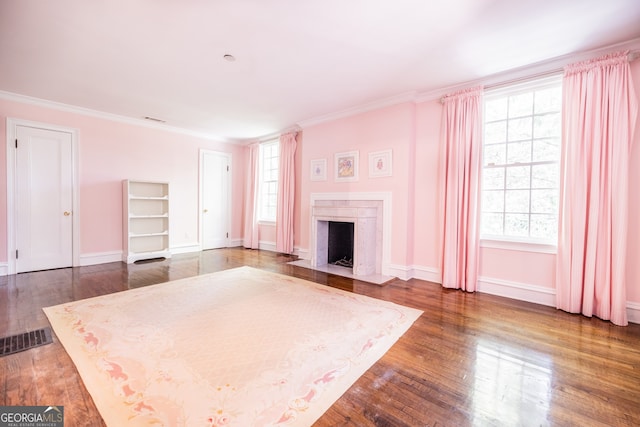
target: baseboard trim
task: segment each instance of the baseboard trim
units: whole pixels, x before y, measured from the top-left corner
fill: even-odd
[[[8,263],[0,263],[0,276],[7,276],[8,274]]]
[[[170,248],[171,255],[188,253],[197,252],[201,251],[201,247],[199,243],[191,243],[193,244],[188,244],[179,246],[175,246]]]
[[[634,302],[627,302],[627,313],[628,321],[631,323],[640,324],[640,303]]]
[[[483,277],[479,277],[477,291],[503,297],[555,307],[556,305],[556,294],[555,289],[536,285],[514,282],[491,278]]]
[[[442,280],[440,270],[434,267],[413,266],[413,275],[412,277],[417,279],[431,282],[441,284]]]
[[[275,242],[267,241],[259,241],[259,249],[261,250],[265,250],[269,251],[276,252],[276,244]]]
[[[231,239],[229,243],[229,247],[238,247],[243,246],[243,239]]]
[[[122,262],[123,251],[110,251],[108,252],[81,254],[80,257],[80,266],[86,266],[116,262]]]
[[[293,254],[297,256],[298,256],[298,258],[306,260],[310,260],[310,254],[308,250],[299,248],[298,247],[294,247],[294,251]]]

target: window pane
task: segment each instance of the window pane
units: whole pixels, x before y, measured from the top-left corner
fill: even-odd
[[[499,189],[504,189],[504,179],[505,173],[504,168],[487,168],[483,170],[483,182],[482,187],[484,190]]]
[[[532,138],[532,117],[524,117],[526,118],[515,119],[509,120],[508,125],[508,141],[514,141],[528,139]]]
[[[502,119],[507,116],[507,98],[502,98],[500,99],[492,100],[488,100],[485,104],[485,120],[488,122]]]
[[[536,165],[532,166],[532,181],[531,188],[558,188],[558,164],[543,164],[541,165]]]
[[[482,215],[482,234],[497,235],[503,235],[503,214],[488,213]]]
[[[529,190],[507,190],[505,196],[505,212],[516,213],[529,213]]]
[[[534,125],[534,138],[556,137],[560,137],[560,113],[553,113],[540,116],[535,116]]]
[[[529,92],[509,97],[509,118],[524,116],[532,114],[533,104],[533,93]]]
[[[494,122],[485,124],[484,138],[485,144],[490,144],[504,142],[507,140],[506,129],[507,131],[507,124],[506,120],[504,121]]]
[[[507,153],[507,163],[510,164],[519,162],[522,163],[526,163],[531,162],[531,141],[522,141],[524,142],[510,143],[508,144]]]
[[[534,112],[538,114],[561,110],[561,105],[562,91],[561,87],[556,87],[535,92],[535,101]]]
[[[531,213],[537,213],[556,214],[558,209],[558,191],[554,189],[548,190],[531,190]]]
[[[491,191],[484,191],[482,194],[482,212],[497,212],[502,213],[504,210],[504,190],[493,190]]]
[[[529,236],[529,231],[528,214],[505,214],[505,234],[512,236]]]
[[[557,161],[560,157],[560,140],[556,138],[554,139],[542,139],[533,141],[533,162],[546,161]]]
[[[485,145],[483,159],[484,165],[489,165],[493,164],[497,165],[501,165],[505,163],[506,149],[506,144],[493,144],[491,145]]]
[[[506,189],[515,189],[530,188],[530,174],[531,166],[525,166],[508,167],[506,171]]]
[[[542,239],[545,239],[553,241],[557,240],[557,215],[549,215],[531,214],[531,221],[530,230],[531,237]]]

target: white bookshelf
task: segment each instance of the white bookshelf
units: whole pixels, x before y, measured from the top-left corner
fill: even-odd
[[[123,262],[130,263],[140,260],[158,258],[170,258],[169,239],[169,183],[129,180],[123,180]]]

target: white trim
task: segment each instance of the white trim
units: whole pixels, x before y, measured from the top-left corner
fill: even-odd
[[[116,262],[122,262],[123,251],[113,251],[98,253],[80,254],[80,266],[86,266]]]
[[[381,266],[381,274],[385,276],[392,276],[391,269],[391,252],[392,230],[392,192],[340,192],[336,193],[310,193],[310,207],[314,207],[316,200],[381,200],[383,203],[383,242]],[[310,238],[312,241],[314,239],[313,235],[311,218],[309,218]]]
[[[439,269],[434,267],[418,266],[413,265],[413,272],[412,277],[418,279],[435,283],[442,284],[442,279],[441,274]]]
[[[243,246],[244,239],[231,239],[229,243],[229,247],[238,247]]]
[[[174,246],[170,247],[170,251],[172,255],[179,254],[198,252],[202,251],[200,243],[195,242],[197,243],[186,244],[177,246]]]
[[[555,307],[556,305],[556,293],[555,289],[541,286],[485,277],[478,277],[477,291],[480,292],[538,304]]]
[[[264,250],[274,252],[276,252],[276,243],[271,241],[264,241],[260,240],[258,249],[260,250]]]
[[[640,324],[640,303],[636,302],[627,302],[627,314],[628,320],[631,324],[632,323]]]
[[[201,248],[203,241],[203,191],[204,187],[203,180],[204,176],[203,171],[204,158],[205,154],[212,154],[226,157],[228,169],[227,186],[227,230],[232,230],[232,162],[233,158],[231,153],[205,149],[199,149],[199,175],[198,224],[199,229],[198,234]],[[225,247],[229,247],[230,245],[229,233],[225,240]]]
[[[503,84],[508,84],[527,79],[532,79],[558,73],[562,73],[564,67],[568,64],[585,60],[603,55],[615,51],[640,49],[640,38],[635,38],[624,42],[588,51],[574,53],[557,57],[549,60],[527,65],[496,74],[480,79],[465,82],[417,94],[415,102],[420,103],[439,99],[445,95],[462,89],[481,85],[486,86],[495,86]]]
[[[396,277],[402,280],[406,281],[414,277],[414,272],[412,267],[405,266],[394,264],[389,265],[389,275]]]
[[[296,247],[294,247],[294,251],[293,254],[297,256],[300,259],[306,260],[310,260],[311,257],[310,252],[308,249],[304,249]]]
[[[16,274],[16,263],[15,252],[17,243],[15,234],[16,198],[15,178],[16,170],[16,163],[15,140],[17,136],[17,127],[22,126],[67,133],[71,135],[72,153],[72,213],[72,266],[80,266],[80,243],[79,178],[78,129],[44,123],[12,118],[6,117],[6,156],[7,166],[6,170],[7,184],[7,234],[8,274]]]
[[[536,253],[557,254],[557,245],[539,243],[519,241],[512,240],[484,239],[481,238],[480,243],[480,248],[487,248],[507,250]]]
[[[7,276],[8,274],[8,264],[6,263],[0,263],[0,276]]]
[[[139,118],[133,118],[86,108],[28,96],[4,91],[0,91],[0,99],[3,99],[14,102],[76,114],[112,121],[153,129],[181,134],[206,139],[212,141],[235,144],[246,144],[246,141],[242,141],[228,138],[221,138],[215,135],[172,126]]]

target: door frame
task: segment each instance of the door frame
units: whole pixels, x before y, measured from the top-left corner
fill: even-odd
[[[232,153],[206,149],[201,148],[199,154],[199,200],[198,205],[199,241],[199,245],[201,252],[203,249],[204,238],[203,219],[203,202],[204,180],[204,158],[206,154],[213,154],[223,156],[227,158],[229,169],[229,173],[227,183],[227,229],[229,230],[229,234],[231,233],[232,209],[231,205],[232,201],[232,164]],[[231,240],[230,234],[226,239],[226,245],[228,248]]]
[[[16,227],[17,208],[16,199],[16,160],[15,141],[17,134],[17,127],[20,126],[67,133],[71,135],[72,165],[72,247],[72,261],[74,267],[80,265],[80,256],[79,252],[80,244],[79,192],[78,187],[78,129],[27,120],[6,117],[6,132],[7,142],[6,146],[7,172],[6,176],[7,184],[7,254],[8,274],[16,274],[16,260],[15,253],[17,244]]]

